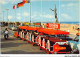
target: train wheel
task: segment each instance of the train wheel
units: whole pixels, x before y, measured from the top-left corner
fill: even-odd
[[[57,52],[54,52],[54,54],[57,54]]]
[[[43,50],[41,49],[43,48],[39,47],[40,50]]]
[[[27,41],[25,39],[22,41]]]
[[[21,37],[20,40],[22,40]]]
[[[19,36],[16,37],[19,38]]]
[[[48,50],[47,53],[47,54],[51,54]]]
[[[35,44],[32,45],[35,46]]]
[[[50,51],[49,54],[51,54]]]

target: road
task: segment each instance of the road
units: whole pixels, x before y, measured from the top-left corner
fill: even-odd
[[[31,44],[26,41],[25,41],[15,38],[13,34],[14,34],[14,31],[8,29],[9,31],[9,39],[7,40],[6,41],[3,37],[3,32],[5,28],[6,27],[1,27],[1,53],[4,54],[46,54],[46,52],[42,50],[39,50],[39,46],[32,46],[32,44]]]

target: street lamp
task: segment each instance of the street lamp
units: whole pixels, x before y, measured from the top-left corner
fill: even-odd
[[[8,10],[10,9],[6,9],[7,11],[7,15],[8,25],[9,27],[9,23],[8,14]]]
[[[29,18],[30,20],[29,19],[30,25],[31,26],[31,0],[30,0],[30,4],[29,8],[30,16]]]
[[[14,22],[16,27],[16,7],[15,9],[15,21]],[[13,4],[14,6],[18,4]]]
[[[2,19],[2,18],[1,14],[3,13],[0,13],[0,19]],[[0,20],[1,23],[3,21],[1,20]]]
[[[4,21],[4,10],[3,12],[3,23]]]

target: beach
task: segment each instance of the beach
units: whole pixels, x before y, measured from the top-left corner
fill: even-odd
[[[75,38],[77,33],[80,32],[76,29],[80,27],[79,26],[78,24],[60,24],[60,30],[65,31],[70,33],[70,37]]]

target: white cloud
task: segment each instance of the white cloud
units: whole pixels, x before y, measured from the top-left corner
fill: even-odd
[[[61,17],[65,18],[66,19],[71,19],[71,17],[67,14],[63,13],[62,15],[61,13]]]
[[[18,20],[22,20],[21,19],[20,15],[19,17],[17,17]]]
[[[59,0],[62,1],[79,1],[77,0]],[[60,1],[58,0],[41,0],[44,1]],[[33,1],[42,1],[40,0],[30,0]]]
[[[40,15],[40,17],[49,18],[54,18],[54,15],[47,14],[45,15]]]
[[[61,7],[69,7],[78,6],[78,3],[70,3],[66,4],[62,4]]]
[[[60,1],[58,0],[41,0],[44,1]],[[42,1],[40,0],[30,0],[33,1]]]
[[[33,15],[33,16],[30,17],[32,18],[36,18],[37,15]]]
[[[8,19],[12,19],[12,16],[8,16]]]
[[[16,14],[19,16],[22,14],[18,13]]]
[[[7,4],[8,2],[8,0],[1,0],[0,3],[1,4]]]
[[[59,0],[62,1],[80,1],[78,0]]]
[[[0,16],[0,19],[2,19],[2,16]]]
[[[70,7],[76,5],[72,3],[70,3],[66,5]]]
[[[10,3],[15,4],[23,1],[21,0],[9,0]]]
[[[62,3],[61,7],[65,7],[64,3],[63,5]]]
[[[24,16],[29,16],[29,13],[25,12],[24,13],[23,12]]]
[[[0,14],[2,14],[2,7],[0,5]]]

